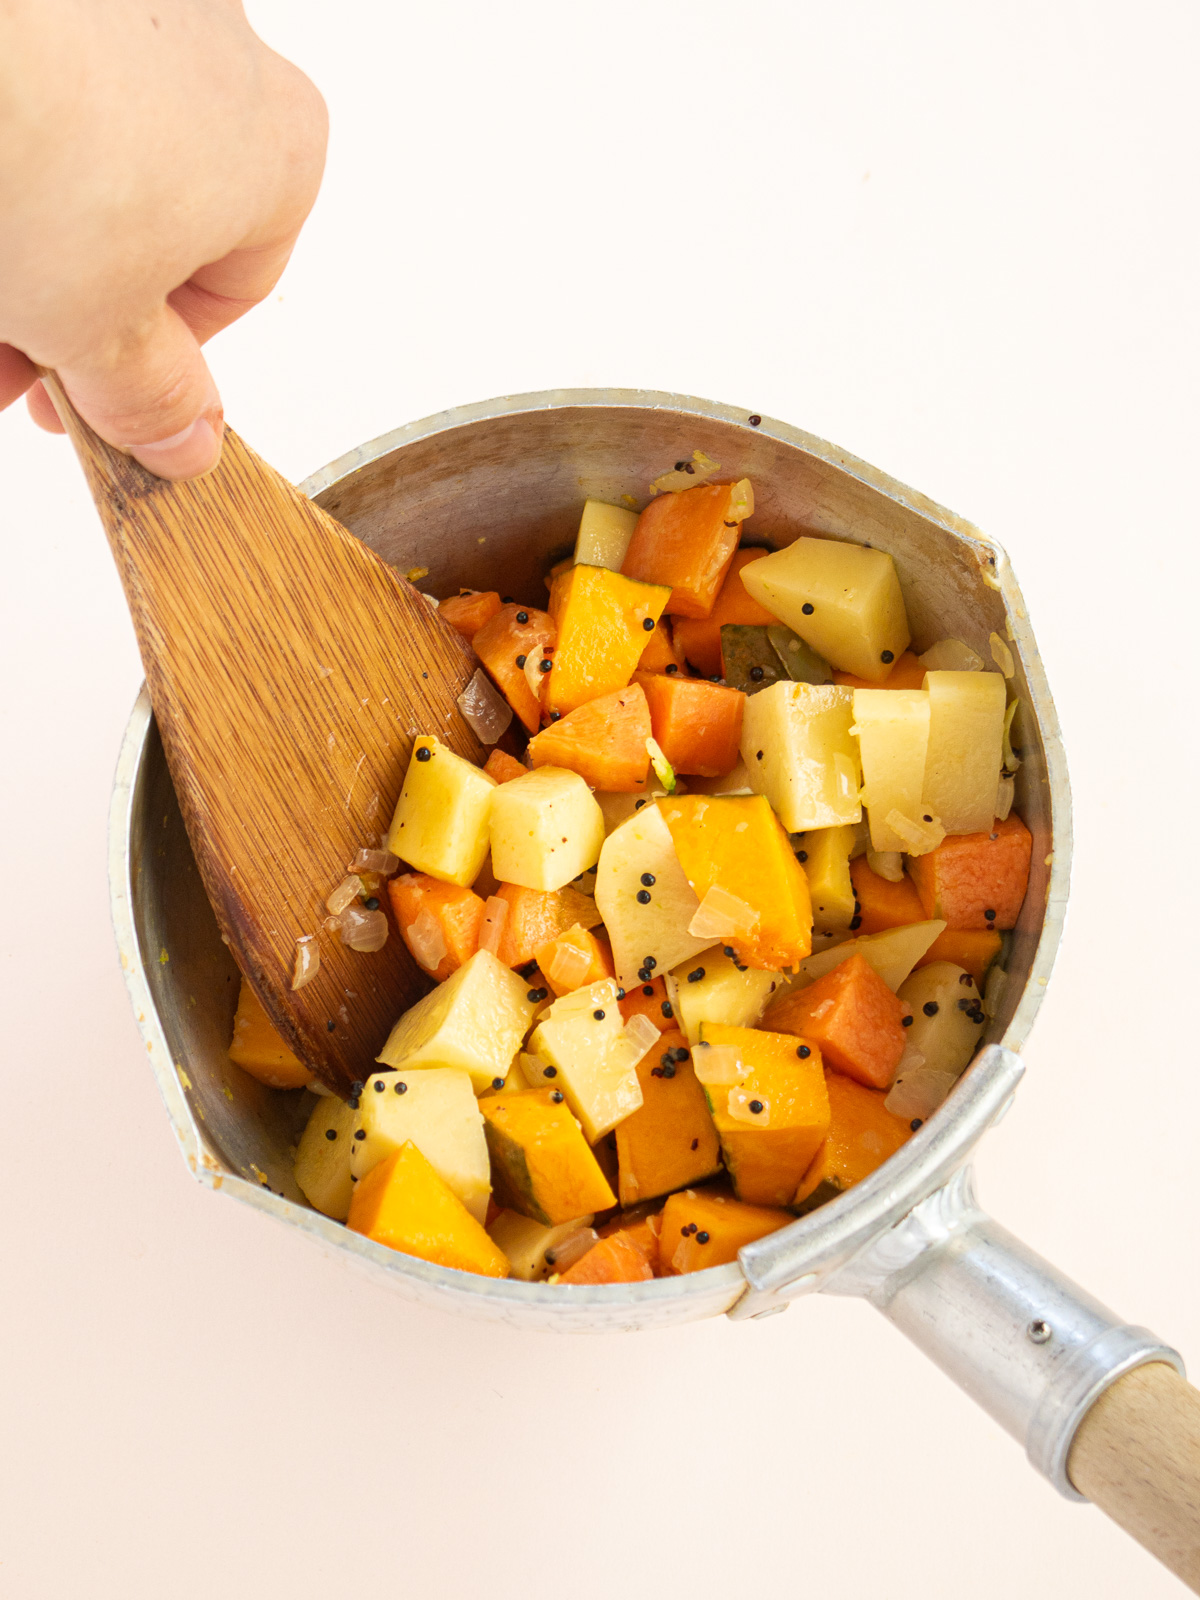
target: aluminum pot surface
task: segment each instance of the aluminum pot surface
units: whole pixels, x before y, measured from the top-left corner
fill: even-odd
[[[809,530],[872,545],[895,557],[918,652],[944,636],[958,637],[989,659],[993,634],[1011,650],[1021,710],[1014,739],[1022,754],[1015,806],[1034,833],[1033,871],[1008,960],[1009,983],[979,1055],[947,1102],[883,1169],[835,1201],[743,1252],[741,1263],[649,1283],[572,1289],[471,1277],[388,1250],[309,1209],[292,1179],[292,1149],[312,1101],[306,1091],[271,1092],[230,1063],[227,1055],[239,975],[219,936],[186,837],[145,691],[134,708],[120,757],[111,817],[110,872],[120,956],[150,1058],[183,1154],[199,1180],[271,1213],[418,1301],[523,1326],[565,1331],[635,1330],[727,1312],[752,1316],[781,1308],[798,1293],[833,1286],[838,1273],[962,1169],[976,1140],[1008,1105],[1022,1069],[1018,1057],[1050,974],[1065,911],[1071,842],[1068,782],[1059,729],[1023,601],[1003,551],[964,520],[830,444],[780,422],[691,397],[643,391],[571,390],[498,399],[438,414],[357,448],[306,480],[303,489],[402,573],[420,569],[419,586],[438,597],[466,587],[493,588],[537,604],[547,567],[571,550],[583,499],[644,502],[651,479],[700,448],[721,463],[722,475],[750,476],[757,496],[751,527],[778,547]]]

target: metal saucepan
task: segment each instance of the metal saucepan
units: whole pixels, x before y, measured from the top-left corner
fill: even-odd
[[[838,1199],[742,1251],[739,1263],[648,1283],[571,1288],[471,1277],[391,1251],[308,1209],[292,1178],[293,1146],[311,1102],[306,1092],[273,1093],[230,1064],[227,1054],[239,976],[222,943],[192,858],[145,692],[137,702],[120,755],[109,836],[113,907],[122,963],[167,1111],[194,1175],[342,1252],[413,1300],[521,1326],[561,1331],[631,1331],[725,1313],[736,1319],[771,1315],[810,1292],[860,1295],[875,1305],[1023,1443],[1032,1462],[1068,1498],[1083,1498],[1067,1474],[1077,1427],[1100,1395],[1135,1366],[1163,1362],[1183,1373],[1181,1358],[1145,1329],[1126,1325],[987,1218],[974,1203],[969,1162],[975,1142],[1007,1111],[1024,1068],[1019,1057],[1051,972],[1066,909],[1071,853],[1070,794],[1059,728],[1020,591],[1003,552],[963,520],[841,450],[787,425],[682,395],[589,389],[512,397],[459,408],[400,429],[343,456],[302,485],[317,501],[403,573],[422,568],[421,586],[438,597],[468,585],[537,600],[548,566],[571,549],[583,499],[617,500],[700,448],[756,488],[755,527],[784,544],[806,529],[874,545],[895,556],[917,650],[953,635],[987,656],[993,632],[1010,642],[1021,705],[1016,807],[1034,834],[1032,876],[1007,963],[1009,983],[978,1055],[946,1103],[881,1170]],[[1200,1538],[1192,1537],[1192,1568],[1138,1527],[1132,1511],[1122,1520],[1182,1573],[1200,1571]]]

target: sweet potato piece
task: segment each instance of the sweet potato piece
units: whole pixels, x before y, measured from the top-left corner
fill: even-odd
[[[774,971],[797,965],[811,953],[812,911],[807,881],[780,824],[764,796],[747,797],[674,796],[660,802],[660,809],[669,829],[677,857],[692,890],[702,903],[710,890],[719,889],[745,905],[758,921],[748,930],[714,933],[713,939],[734,948],[737,961],[756,968]]]
[[[720,629],[724,625],[769,625],[779,620],[748,594],[741,577],[744,566],[769,554],[765,549],[736,549],[708,618],[681,616],[673,624],[674,645],[698,672],[709,678],[724,676]]]
[[[653,979],[651,983],[640,984],[629,990],[619,1004],[623,1020],[628,1022],[633,1015],[645,1015],[664,1033],[673,1031],[677,1026],[671,1004],[668,1000],[664,980],[660,977]]]
[[[498,592],[462,590],[458,596],[451,596],[441,601],[438,608],[445,619],[470,643],[476,632],[497,613],[501,605],[501,598]]]
[[[831,1118],[828,1134],[805,1174],[792,1203],[801,1216],[832,1199],[873,1172],[911,1137],[910,1124],[885,1109],[883,1093],[863,1086],[841,1073],[831,1072],[826,1076]]]
[[[654,1277],[653,1257],[637,1237],[627,1230],[619,1230],[600,1240],[555,1280],[559,1284],[598,1284],[646,1281]]]
[[[645,582],[670,586],[672,592],[665,609],[672,615],[703,618],[711,614],[721,585],[739,541],[739,525],[731,516],[735,500],[735,485],[702,485],[686,491],[665,493],[652,500],[639,517],[622,568],[624,574]]]
[[[561,1092],[549,1088],[484,1096],[479,1102],[491,1159],[497,1200],[507,1208],[552,1226],[612,1207],[617,1201]]]
[[[643,672],[687,675],[686,660],[675,641],[675,629],[665,616],[660,616],[645,648],[637,664],[637,670]]]
[[[670,1196],[662,1210],[659,1240],[659,1269],[662,1276],[686,1273],[735,1261],[741,1247],[796,1220],[788,1210],[746,1204],[714,1187],[701,1190],[688,1189]]]
[[[911,859],[909,868],[927,916],[945,919],[949,931],[1009,930],[1015,926],[1028,886],[1032,837],[1022,820],[1014,812],[1004,821],[995,821],[990,831],[948,836],[933,852]]]
[[[588,702],[627,686],[670,595],[667,587],[643,582],[602,567],[575,565],[555,580],[550,599],[550,613],[557,627],[553,664],[542,700],[545,710],[565,715]]]
[[[581,705],[537,734],[528,744],[529,756],[534,768],[546,765],[564,768],[578,773],[591,788],[607,792],[640,792],[645,786],[649,765],[647,741],[652,732],[652,718],[645,691],[637,684],[632,684]],[[653,678],[648,681],[669,684],[674,680]]]
[[[536,951],[536,958],[546,986],[558,997],[613,976],[611,951],[606,940],[577,925],[562,933]]]
[[[393,1249],[445,1266],[498,1278],[509,1276],[509,1261],[411,1140],[368,1172],[356,1186],[351,1199],[347,1227]]]
[[[420,873],[409,873],[388,881],[388,893],[399,931],[410,951],[423,970],[441,983],[476,953],[485,907],[485,901],[471,889],[443,882]],[[445,952],[434,965],[428,964],[429,943],[436,945],[439,934]]]
[[[240,989],[231,1042],[228,1053],[231,1061],[268,1086],[280,1089],[292,1089],[312,1082],[313,1074],[294,1054],[270,1021],[265,1010],[243,975]]]
[[[865,935],[926,920],[927,916],[915,887],[908,877],[894,883],[883,878],[871,870],[865,857],[860,857],[850,862],[850,876],[858,906],[856,914],[860,920],[857,931]]]
[[[921,690],[927,669],[912,651],[906,650],[896,660],[889,674],[882,681],[871,681],[843,671],[834,671],[834,681],[836,685],[867,689],[892,689]]]
[[[704,1180],[719,1170],[721,1163],[720,1145],[703,1087],[697,1082],[682,1032],[666,1032],[635,1067],[643,1098],[641,1107],[618,1123],[615,1131],[619,1170],[619,1201],[625,1207]]]
[[[934,942],[925,954],[915,964],[914,970],[938,962],[950,962],[969,973],[979,990],[983,990],[988,970],[999,954],[1002,942],[1000,934],[993,931],[952,930],[947,928]]]
[[[501,934],[497,957],[505,966],[518,967],[534,959],[537,950],[576,924],[587,929],[596,926],[603,920],[593,899],[569,887],[553,891],[539,891],[503,882],[495,897],[508,903],[508,911]]]
[[[858,952],[811,985],[782,997],[768,1008],[760,1025],[765,1029],[794,1034],[819,1046],[826,1063],[868,1087],[889,1088],[905,1047],[904,1005]]]
[[[527,658],[542,659],[548,647],[554,647],[557,631],[552,617],[546,612],[513,603],[503,605],[475,634],[472,642],[477,655],[529,733],[536,732],[541,718],[541,704],[529,685],[524,668]],[[523,623],[517,619],[522,616],[528,619]]]
[[[483,769],[486,774],[491,777],[499,784],[524,776],[529,769],[521,762],[506,752],[499,749],[493,749],[489,755]]]
[[[639,672],[635,681],[644,690],[654,737],[676,774],[718,777],[731,772],[738,762],[745,696],[742,691],[692,678],[646,675]]]

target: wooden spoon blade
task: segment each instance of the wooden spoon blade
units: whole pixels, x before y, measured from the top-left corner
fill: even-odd
[[[455,702],[479,664],[467,644],[405,579],[254,454],[232,430],[227,430],[221,463],[209,476],[188,482],[162,481],[96,436],[75,414],[51,375],[47,382],[80,456],[124,585],[166,754],[195,856],[224,937],[273,1021],[302,1060],[336,1091],[366,1078],[393,1022],[430,987],[394,927],[380,952],[357,954],[323,926],[325,899],[343,877],[358,847],[376,844],[389,823],[416,734],[432,734],[473,762],[486,754]],[[320,973],[300,990],[291,990],[297,939],[313,935],[320,941]]]

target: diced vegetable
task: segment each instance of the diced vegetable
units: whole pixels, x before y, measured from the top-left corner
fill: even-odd
[[[916,963],[917,969],[937,961],[948,961],[968,972],[979,989],[983,990],[989,970],[999,954],[1002,946],[1001,934],[993,931],[970,931],[945,929]]]
[[[653,736],[676,774],[718,777],[731,772],[738,762],[745,696],[738,690],[690,678],[638,674],[638,680],[647,701]],[[614,789],[620,786],[610,783],[601,786]]]
[[[294,1173],[297,1184],[314,1209],[340,1222],[347,1218],[354,1186],[351,1179],[352,1148],[357,1112],[336,1095],[322,1095],[316,1101],[298,1145]]]
[[[604,819],[585,781],[578,774],[561,768],[543,767],[493,790],[490,817],[490,836],[493,870],[502,882],[550,892],[563,887],[597,862],[604,839]]]
[[[496,955],[506,967],[521,967],[535,958],[537,950],[576,925],[589,929],[601,923],[601,913],[594,899],[569,886],[550,892],[534,890],[507,883],[499,886],[495,895],[508,906]]]
[[[1006,692],[1005,678],[995,672],[930,672],[925,679],[930,705],[929,737],[922,801],[925,812],[937,817],[948,834],[969,834],[988,828],[994,817],[1002,755]]]
[[[492,1160],[493,1180],[498,1200],[508,1208],[552,1226],[615,1206],[616,1199],[560,1090],[547,1088],[519,1094],[501,1093],[479,1101]]]
[[[682,616],[675,621],[673,633],[676,646],[697,671],[709,678],[726,676],[722,660],[722,626],[744,624],[765,626],[776,621],[775,617],[747,593],[741,578],[742,569],[748,564],[763,557],[766,551],[749,548],[735,551],[709,616],[705,618]]]
[[[933,1114],[953,1090],[957,1080],[955,1075],[914,1064],[911,1068],[902,1064],[895,1081],[885,1100],[885,1106],[888,1111],[904,1120],[923,1122]]]
[[[589,1229],[593,1219],[591,1214],[552,1226],[510,1210],[501,1210],[486,1230],[509,1261],[512,1277],[525,1281],[542,1281],[556,1270],[556,1247],[582,1229]]]
[[[241,982],[231,1041],[228,1053],[230,1060],[264,1084],[277,1089],[293,1089],[306,1086],[313,1080],[313,1074],[295,1055],[275,1028],[253,990],[243,975]]]
[[[481,1225],[446,1184],[415,1144],[410,1142],[375,1166],[355,1187],[346,1226],[391,1248],[443,1266],[497,1278],[508,1277],[508,1261]]]
[[[426,874],[404,874],[387,882],[389,897],[402,937],[419,965],[439,982],[447,978],[476,952],[484,910],[484,900],[471,889],[445,883]]]
[[[783,983],[777,974],[759,969],[744,969],[723,950],[710,950],[705,953],[702,976],[696,980],[691,977],[696,968],[690,961],[677,966],[669,975],[667,988],[673,1013],[689,1044],[693,1045],[700,1039],[700,1027],[703,1022],[750,1028],[758,1022],[771,996]]]
[[[624,574],[647,583],[667,585],[673,591],[665,610],[674,615],[703,618],[710,614],[739,540],[739,524],[753,509],[753,496],[749,495],[749,510],[742,485],[703,485],[681,492],[664,494],[651,501],[640,515],[622,566]]]
[[[620,571],[628,545],[638,520],[638,512],[596,500],[586,500],[581,518],[575,547],[574,562]]]
[[[360,1098],[359,1126],[352,1144],[351,1172],[358,1183],[381,1161],[411,1140],[476,1220],[484,1222],[491,1190],[489,1160],[481,1115],[469,1075],[457,1069],[430,1069],[419,1071],[379,1074],[369,1079]]]
[[[646,1281],[654,1277],[654,1262],[649,1252],[633,1234],[620,1230],[599,1241],[558,1277],[558,1283],[570,1285],[617,1283]]]
[[[828,1135],[803,1178],[792,1204],[801,1216],[831,1200],[871,1174],[912,1136],[909,1124],[885,1109],[883,1093],[867,1088],[841,1073],[831,1072],[826,1076],[831,1119]]]
[[[877,933],[852,939],[814,953],[802,963],[790,989],[796,990],[822,977],[855,954],[861,954],[894,994],[945,928],[945,922],[935,919],[883,930]]]
[[[664,615],[659,618],[638,661],[638,671],[686,675],[686,662],[674,639],[674,631],[670,620]]]
[[[529,1053],[555,1069],[554,1085],[564,1093],[590,1144],[594,1144],[643,1103],[634,1059],[623,1038],[624,1023],[616,997],[617,985],[613,979],[605,979],[555,1001],[529,1040]]]
[[[828,1064],[871,1088],[889,1087],[907,1042],[902,1021],[906,1008],[858,951],[814,983],[780,998],[768,1010],[761,1025],[769,1030],[792,1033],[820,1047]]]
[[[707,1178],[718,1171],[721,1165],[720,1148],[704,1091],[696,1079],[684,1035],[678,1030],[664,1033],[638,1064],[636,1070],[643,1105],[616,1126],[616,1143],[619,1166],[619,1199],[622,1206],[631,1206]]]
[[[759,918],[753,931],[733,933],[721,942],[730,944],[743,964],[776,971],[796,965],[810,953],[812,920],[807,883],[784,832],[765,799],[757,795],[749,798],[685,796],[662,802],[662,812],[687,883],[701,901],[716,886],[742,902]]]
[[[853,861],[849,871],[858,903],[861,933],[865,935],[926,920],[927,915],[913,882],[907,876],[894,883],[882,878],[871,869],[866,857]]]
[[[958,1075],[965,1069],[981,1038],[985,1017],[980,993],[969,973],[949,961],[939,961],[914,971],[901,987],[898,996],[913,1016],[906,1041],[909,1050],[922,1057],[925,1068]]]
[[[668,995],[663,977],[656,977],[648,983],[638,983],[626,993],[619,1003],[623,1019],[627,1022],[635,1015],[645,1016],[663,1033],[674,1031],[677,1025],[675,1018],[676,1014]]]
[[[744,570],[743,579],[748,592],[837,668],[874,683],[882,681],[911,640],[895,564],[886,552],[836,540],[802,537]]]
[[[922,801],[930,723],[930,696],[923,690],[855,689],[853,693],[854,732],[858,738],[863,774],[862,800],[868,811],[872,847],[877,851],[903,851],[908,843],[888,824],[888,816],[896,811],[909,818],[923,817]]]
[[[826,1135],[831,1119],[820,1051],[809,1041],[799,1044],[792,1034],[703,1023],[697,1052],[719,1048],[736,1052],[742,1068],[738,1083],[704,1085],[726,1166],[738,1198],[749,1203],[772,1206],[789,1204]]]
[[[855,828],[852,823],[843,826],[814,829],[805,834],[803,868],[808,881],[812,905],[814,929],[823,932],[841,932],[852,928],[856,914],[856,897],[851,878],[850,854],[855,842]]]
[[[555,646],[556,628],[551,615],[536,608],[507,603],[476,632],[472,641],[476,653],[528,731],[536,732],[541,718],[541,705],[526,676],[525,665],[531,658],[536,662],[544,658],[546,648]]]
[[[565,714],[588,702],[627,686],[653,629],[671,594],[665,586],[644,583],[603,567],[575,565],[555,580],[550,599],[550,612],[558,628],[552,667],[543,700],[545,710]]]
[[[488,952],[481,949],[445,981],[400,1017],[377,1059],[383,1064],[410,1071],[420,1067],[457,1067],[469,1073],[477,1093],[487,1087],[496,1076],[504,1077],[528,1029],[535,1005],[527,998],[527,983]]]
[[[539,968],[551,992],[558,997],[613,977],[611,952],[606,941],[577,924],[537,949],[536,956]]]
[[[449,597],[441,601],[438,608],[443,617],[470,643],[478,630],[498,612],[501,606],[501,598],[498,592],[462,590],[458,596]]]
[[[675,850],[671,832],[658,805],[651,803],[630,817],[607,837],[600,854],[596,884],[596,902],[611,940],[618,984],[631,991],[649,959],[651,972],[664,971],[706,948],[711,940],[694,937],[686,931],[699,906],[699,897],[690,887]]]
[[[944,918],[950,930],[1008,930],[1015,926],[1028,886],[1032,838],[1021,819],[1014,814],[985,831],[947,837],[937,849],[910,862],[910,870],[927,915]],[[977,674],[978,679],[994,675]]]
[[[488,820],[495,783],[488,775],[429,736],[423,735],[414,740],[413,753],[393,817],[387,843],[388,849],[413,868],[436,879],[466,887],[477,878],[488,849]]]
[[[650,763],[646,742],[652,731],[651,713],[643,687],[635,683],[589,701],[548,726],[530,741],[528,749],[532,767],[554,766],[576,772],[590,787],[607,792],[641,793],[645,788]],[[650,679],[646,682],[673,683],[669,678]]]
[[[883,679],[873,681],[848,672],[839,671],[833,674],[833,681],[841,685],[857,689],[877,689],[918,691],[924,687],[925,674],[928,669],[923,659],[915,656],[910,650],[906,650],[896,660]]]
[[[492,749],[482,770],[499,784],[524,776],[529,769],[514,757],[499,749]]]
[[[659,1271],[664,1276],[691,1272],[736,1261],[740,1248],[796,1220],[789,1211],[743,1203],[711,1187],[701,1190],[689,1189],[673,1194],[663,1208],[659,1244]]]
[[[859,822],[861,815],[858,747],[851,733],[853,717],[853,691],[841,687],[782,682],[746,700],[740,748],[754,792],[765,795],[789,833]]]

